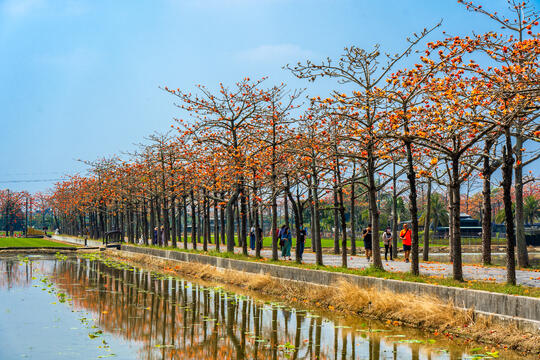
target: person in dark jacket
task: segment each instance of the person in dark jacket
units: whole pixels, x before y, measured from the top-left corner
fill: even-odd
[[[367,228],[363,230],[363,238],[366,256],[366,257],[369,263],[371,261],[372,251],[372,241],[371,224],[369,224]]]
[[[250,239],[250,248],[251,250],[255,250],[256,238],[256,236],[255,231],[256,231],[254,226],[252,226],[250,230],[250,235],[249,233]]]
[[[283,244],[282,249],[282,257],[285,259],[291,260],[291,254],[292,238],[290,230],[288,226],[285,226],[282,232],[281,233],[281,243]]]
[[[307,235],[307,231],[306,228],[302,227],[299,232],[298,237],[297,235],[298,247],[298,251],[299,259],[302,260],[305,247],[305,239]]]

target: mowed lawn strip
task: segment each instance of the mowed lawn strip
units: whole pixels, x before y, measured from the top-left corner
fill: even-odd
[[[73,245],[54,241],[42,238],[0,238],[0,248],[7,248],[26,247],[30,248],[35,247],[60,247],[73,248]]]

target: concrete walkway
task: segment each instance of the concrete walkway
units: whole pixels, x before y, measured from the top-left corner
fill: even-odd
[[[463,275],[465,280],[471,280],[490,281],[502,283],[506,282],[506,269],[503,267],[486,267],[479,265],[470,264],[463,266]],[[420,262],[420,273],[424,275],[452,277],[452,265],[447,263],[433,262]],[[540,270],[536,271],[532,270],[528,271],[516,270],[516,280],[518,284],[534,287],[540,287]],[[405,263],[402,254],[399,254],[398,260],[392,261],[384,261],[383,255],[383,265],[385,270],[395,272],[406,272],[410,271],[410,263]],[[348,255],[348,267],[362,269],[371,265],[364,256],[354,256]],[[341,255],[323,254],[323,261],[324,265],[335,266],[341,266],[342,262]],[[303,257],[303,262],[308,263],[315,263],[315,253],[306,250]],[[269,249],[263,249],[260,255],[266,258],[271,258],[273,252]],[[242,253],[242,249],[236,246],[235,253]],[[295,257],[294,249],[291,249],[292,261],[294,261]],[[215,248],[213,244],[209,244],[208,248],[213,250]],[[197,249],[202,250],[202,244],[198,244]],[[250,255],[255,255],[254,251],[248,250]],[[222,252],[226,246],[222,246],[221,248]],[[191,242],[188,248],[192,248]],[[183,243],[178,246],[184,247]]]
[[[502,283],[506,282],[506,269],[503,267],[485,267],[481,265],[463,265],[463,275],[465,280],[471,280],[490,281]],[[420,262],[420,272],[422,275],[452,277],[452,264],[434,262]],[[517,270],[516,275],[517,283],[520,284],[533,287],[540,287],[540,271],[528,270],[530,271]],[[403,255],[401,254],[397,261],[383,261],[384,270],[395,272],[405,272],[410,271],[410,264],[403,261]],[[348,267],[362,269],[370,266],[365,257],[361,256],[348,256]],[[325,265],[334,266],[341,266],[341,255],[323,254],[323,261]],[[65,236],[58,236],[56,235],[52,237],[58,240],[80,244],[85,244],[82,239]],[[305,251],[303,259],[304,263],[315,263],[315,254],[310,251]],[[263,249],[260,254],[266,258],[270,258],[272,254],[271,249]],[[88,246],[101,246],[102,242],[88,240]],[[236,246],[235,253],[242,253],[242,249]],[[207,245],[210,251],[216,247],[212,244]],[[293,262],[295,258],[294,248],[291,252]],[[198,244],[197,249],[202,251],[202,244]],[[254,251],[249,250],[249,255],[254,255]],[[179,247],[183,249],[183,243],[178,243]],[[189,242],[189,249],[193,245]],[[224,245],[221,248],[222,252],[225,248]]]

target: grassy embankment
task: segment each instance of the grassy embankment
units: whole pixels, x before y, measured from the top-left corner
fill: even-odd
[[[461,282],[452,279],[439,276],[415,276],[408,272],[391,272],[378,270],[370,267],[365,269],[352,269],[334,266],[320,266],[313,264],[298,264],[293,261],[285,261],[281,260],[275,261],[265,258],[258,259],[252,256],[247,256],[240,254],[224,252],[210,251],[206,252],[199,250],[184,249],[169,247],[165,248],[156,246],[145,246],[147,247],[193,253],[233,259],[258,262],[316,270],[337,272],[356,275],[398,280],[404,281],[425,283],[429,284],[472,289],[515,295],[534,297],[540,297],[540,288],[536,288],[519,285],[514,286],[501,283],[474,280]],[[144,247],[144,245],[134,245]]]
[[[63,247],[70,248],[74,247],[73,245],[54,241],[46,239],[40,238],[13,238],[7,237],[9,238],[0,238],[0,248],[14,248],[21,247],[28,248],[39,247],[43,248],[50,247]]]

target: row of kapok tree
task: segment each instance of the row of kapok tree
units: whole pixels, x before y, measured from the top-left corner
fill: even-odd
[[[0,191],[0,231],[4,231],[4,236],[13,236],[16,231],[22,230],[23,234],[28,221],[31,225],[32,215],[39,212],[41,216],[41,225],[45,224],[45,212],[49,207],[49,198],[46,194],[39,192],[32,194],[26,191],[15,191],[8,189],[4,189]]]
[[[200,236],[205,251],[213,238],[218,251],[221,243],[234,252],[236,222],[239,245],[247,256],[248,227],[260,228],[263,208],[268,207],[271,213],[272,258],[278,260],[277,215],[278,197],[284,196],[291,205],[296,233],[303,225],[304,213],[309,209],[311,234],[317,264],[323,265],[320,224],[321,197],[331,192],[336,222],[336,237],[341,239],[342,266],[347,267],[349,226],[353,245],[352,252],[356,254],[355,201],[360,197],[367,197],[373,234],[379,234],[379,214],[378,193],[390,187],[394,196],[394,242],[397,237],[395,201],[402,193],[408,193],[412,234],[411,273],[419,274],[419,245],[417,189],[419,181],[434,182],[448,189],[453,277],[462,281],[460,214],[460,186],[471,176],[481,176],[484,182],[483,241],[484,261],[490,264],[491,234],[491,175],[501,167],[505,209],[512,209],[511,191],[515,172],[516,228],[513,211],[506,211],[507,241],[507,282],[515,283],[515,251],[516,229],[519,265],[528,266],[528,261],[523,232],[523,166],[537,158],[524,156],[524,141],[540,139],[538,119],[540,94],[538,71],[540,48],[539,34],[532,31],[538,24],[538,16],[528,3],[509,0],[511,15],[509,19],[467,2],[467,9],[486,14],[503,27],[503,32],[464,36],[450,36],[428,43],[413,67],[399,68],[403,59],[415,56],[416,51],[440,24],[408,39],[405,50],[395,55],[381,55],[378,45],[371,52],[354,46],[346,48],[342,57],[336,61],[298,63],[287,67],[296,77],[313,81],[321,77],[336,78],[342,86],[327,97],[310,97],[305,106],[300,102],[304,91],[289,90],[285,84],[266,86],[268,79],[253,80],[246,78],[231,87],[220,84],[216,91],[198,85],[195,93],[164,87],[173,97],[185,116],[176,120],[172,133],[152,135],[127,161],[105,159],[91,163],[91,176],[73,178],[57,185],[52,199],[56,213],[62,218],[63,230],[75,232],[87,227],[95,238],[103,237],[108,229],[124,229],[129,242],[142,238],[146,244],[153,238],[153,228],[163,226],[163,244],[188,247],[189,235],[194,249]],[[373,266],[382,269],[378,235],[373,237]],[[262,244],[261,233],[256,231],[256,256],[260,256]],[[397,179],[406,175],[407,188],[399,190]],[[351,203],[350,214],[345,213],[347,201]],[[192,233],[187,233],[188,216]]]

